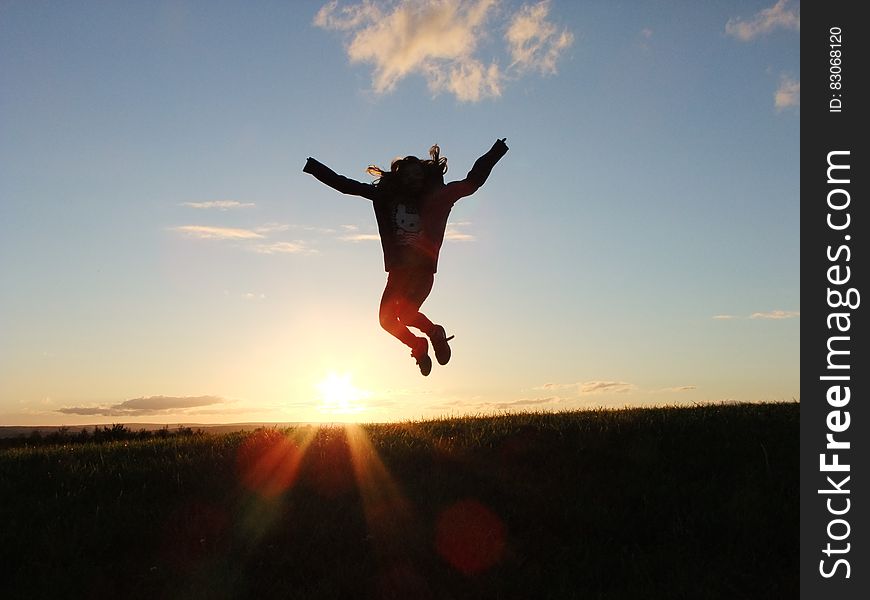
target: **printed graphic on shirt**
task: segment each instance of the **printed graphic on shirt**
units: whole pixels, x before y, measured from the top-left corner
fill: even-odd
[[[393,218],[396,234],[396,239],[398,244],[402,245],[419,246],[421,235],[421,224],[420,215],[416,212],[414,207],[410,207],[403,204],[397,204]]]

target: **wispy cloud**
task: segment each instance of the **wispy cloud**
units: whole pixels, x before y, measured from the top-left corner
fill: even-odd
[[[239,249],[264,255],[307,255],[318,254],[316,244],[330,240],[344,242],[376,242],[380,240],[379,233],[371,230],[361,230],[357,225],[343,225],[337,228],[326,228],[295,224],[295,225],[271,222],[254,228],[240,228],[203,225],[184,225],[168,229],[191,239],[233,242]],[[448,223],[444,237],[445,241],[455,241],[467,242],[474,241],[475,237],[466,230],[472,224],[466,221]],[[299,238],[282,240],[274,238],[287,237],[291,235]],[[289,231],[293,233],[280,236]]]
[[[556,69],[556,63],[563,51],[574,42],[572,34],[548,21],[549,0],[530,6],[525,5],[511,15],[498,10],[499,0],[400,0],[392,4],[375,0],[364,0],[356,4],[339,7],[337,0],[333,0],[322,7],[315,16],[314,25],[326,29],[344,31],[348,36],[347,53],[351,63],[367,63],[373,66],[372,89],[380,94],[392,92],[401,80],[412,74],[423,76],[432,94],[450,92],[460,101],[473,102],[500,96],[505,81],[531,70],[551,75]],[[479,51],[480,42],[487,42],[507,24],[505,42],[512,61],[506,73],[499,65],[496,57],[480,58]]]
[[[742,317],[734,315],[725,314],[715,315],[711,318],[715,320],[735,320],[747,318],[754,320],[760,319],[773,320],[779,320],[797,318],[800,316],[800,311],[790,310],[771,310],[773,311],[755,312],[747,317]]]
[[[245,240],[262,238],[264,236],[254,231],[246,229],[196,225],[183,225],[172,229],[189,237],[200,239],[227,240]]]
[[[249,229],[200,225],[187,225],[171,228],[171,230],[193,239],[238,242],[238,246],[242,249],[265,255],[284,254],[316,254],[316,250],[311,248],[308,242],[297,240],[270,240],[271,234],[284,232],[292,228],[299,229],[303,227],[274,223],[268,223],[260,227]]]
[[[521,399],[509,402],[491,403],[487,405],[497,410],[505,410],[529,408],[538,408],[558,405],[564,400],[557,396],[551,396],[547,397]]]
[[[266,236],[277,233],[281,233],[289,231],[302,232],[305,234],[330,235],[337,233],[336,228],[325,227],[321,227],[303,224],[293,224],[274,222],[270,222],[254,228],[255,231]]]
[[[678,393],[692,391],[696,390],[698,386],[692,385],[683,385],[681,386],[676,386],[672,387],[664,388],[659,391],[663,392]]]
[[[380,236],[376,233],[361,233],[359,226],[355,225],[346,224],[341,226],[341,229],[344,233],[337,238],[340,240],[350,242],[373,241],[380,241]]]
[[[556,74],[556,62],[563,52],[573,44],[574,38],[572,33],[565,28],[560,28],[548,20],[550,5],[549,0],[545,0],[533,6],[525,5],[513,16],[505,36],[512,60],[511,67],[515,67],[522,71],[538,71],[545,74]]]
[[[570,389],[579,390],[580,383],[576,383],[562,384],[549,382],[542,385],[534,389],[549,391],[555,391],[559,390]]]
[[[448,223],[445,231],[444,240],[447,241],[460,241],[464,242],[475,241],[476,238],[471,234],[464,230],[472,224],[467,221],[463,222],[452,222]]]
[[[197,209],[217,209],[223,211],[235,209],[254,207],[256,203],[242,203],[237,201],[223,200],[219,200],[215,201],[195,202],[186,202],[181,205]]]
[[[576,394],[620,393],[632,392],[638,388],[632,383],[617,381],[591,380],[587,381],[570,383],[546,383],[536,389],[554,392],[562,390],[568,390]]]
[[[343,242],[365,242],[378,241],[382,238],[376,233],[369,232],[365,233],[360,231],[359,225],[342,225],[341,228],[342,233],[337,238]]]
[[[774,6],[762,10],[747,20],[740,17],[730,19],[726,24],[725,29],[726,33],[742,41],[750,41],[760,36],[771,32],[777,29],[783,29],[800,30],[800,15],[798,6],[793,6],[790,0],[778,0]]]
[[[636,389],[635,385],[629,383],[616,381],[590,381],[580,384],[580,394],[618,393],[625,393],[630,392]]]
[[[278,223],[266,223],[266,224],[255,228],[255,232],[265,235],[267,235],[272,233],[283,232],[288,230],[292,227],[288,224]]]
[[[167,396],[152,396],[132,399],[109,406],[81,407],[71,407],[58,409],[58,412],[65,414],[92,416],[133,417],[167,414],[179,412],[185,412],[195,409],[227,404],[232,401],[216,396],[179,397]]]
[[[787,75],[782,75],[780,79],[780,84],[774,95],[774,103],[777,110],[784,110],[788,108],[797,107],[800,105],[800,81],[794,79]]]
[[[317,252],[308,247],[306,243],[301,241],[288,242],[286,241],[280,241],[266,244],[258,244],[251,247],[253,251],[260,254],[312,254]]]
[[[443,401],[427,406],[427,410],[442,411],[454,411],[458,410],[463,412],[476,411],[483,413],[517,410],[545,410],[549,408],[557,408],[563,405],[565,399],[558,396],[546,396],[548,397],[523,398],[513,401],[502,402],[480,401],[479,398]]]
[[[762,312],[756,312],[751,315],[749,319],[759,319],[778,320],[796,318],[800,316],[800,311],[795,311],[773,310],[774,311]]]
[[[376,233],[348,233],[350,234],[343,235],[338,238],[342,241],[354,242],[373,241],[380,241],[380,236]]]

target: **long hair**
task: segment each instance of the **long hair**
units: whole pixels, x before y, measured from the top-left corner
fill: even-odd
[[[397,176],[403,167],[411,163],[417,163],[423,167],[424,175],[424,189],[444,184],[444,175],[447,171],[447,157],[440,157],[440,147],[436,144],[429,148],[429,159],[422,160],[414,156],[409,156],[394,159],[391,163],[390,170],[386,171],[375,165],[369,165],[365,172],[377,178],[373,184],[390,191],[398,191],[400,180]]]

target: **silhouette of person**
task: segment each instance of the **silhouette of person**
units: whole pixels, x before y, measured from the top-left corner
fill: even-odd
[[[440,149],[436,144],[430,148],[428,161],[412,156],[394,160],[388,172],[370,165],[366,171],[377,178],[373,183],[364,183],[339,175],[313,158],[308,158],[303,170],[341,193],[360,196],[372,201],[378,227],[388,279],[380,302],[379,319],[382,327],[410,348],[421,372],[425,376],[431,372],[432,362],[428,354],[429,345],[426,338],[414,335],[407,327],[414,327],[430,338],[438,364],[445,365],[450,360],[451,352],[444,327],[434,323],[419,310],[432,289],[448,217],[453,206],[459,199],[471,195],[485,183],[495,165],[507,152],[506,137],[497,140],[489,150],[477,160],[464,179],[444,184],[444,175],[447,170],[447,159],[440,156]]]

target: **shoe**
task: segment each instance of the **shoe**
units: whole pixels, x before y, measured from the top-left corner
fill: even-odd
[[[447,337],[444,327],[440,325],[436,325],[430,336],[437,361],[441,365],[446,365],[449,361],[451,357],[451,349],[448,343],[454,336]]]
[[[427,377],[430,373],[432,368],[432,361],[428,354],[428,341],[424,338],[417,338],[416,348],[412,348],[412,355],[415,359],[422,375]]]

